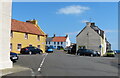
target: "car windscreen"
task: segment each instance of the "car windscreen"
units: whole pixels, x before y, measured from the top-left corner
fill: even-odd
[[[113,51],[107,51],[107,53],[113,53]]]

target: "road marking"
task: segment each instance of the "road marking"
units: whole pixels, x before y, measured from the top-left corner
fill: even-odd
[[[45,60],[47,55],[49,54],[47,53],[46,53],[38,69],[39,72],[41,72],[41,68]]]

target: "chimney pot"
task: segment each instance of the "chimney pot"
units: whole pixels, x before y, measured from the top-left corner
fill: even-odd
[[[86,25],[89,26],[92,24],[90,22],[86,22]]]
[[[95,26],[95,23],[91,23],[91,26]]]

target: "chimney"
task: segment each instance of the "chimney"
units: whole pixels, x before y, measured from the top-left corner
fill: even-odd
[[[91,22],[86,22],[87,27],[88,26],[91,26]]]
[[[32,23],[33,24],[38,25],[38,21],[34,19],[32,20],[27,20],[26,22]]]
[[[91,23],[91,26],[95,26],[95,23]]]
[[[68,34],[66,34],[66,37],[68,37]]]
[[[55,34],[52,36],[55,37],[57,35]]]

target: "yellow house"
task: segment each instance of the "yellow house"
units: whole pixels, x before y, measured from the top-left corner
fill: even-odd
[[[20,49],[26,47],[30,45],[40,48],[43,52],[45,52],[46,40],[46,35],[38,25],[37,20],[29,20],[25,22],[20,21],[13,19],[12,18],[11,33],[11,40],[10,47],[11,51],[19,54],[20,53]]]

